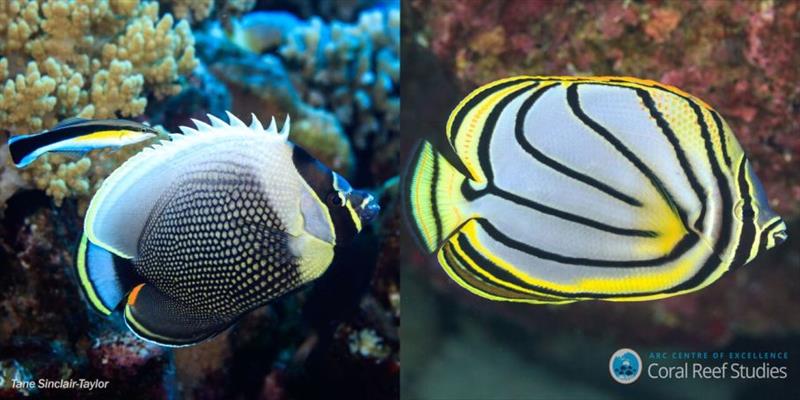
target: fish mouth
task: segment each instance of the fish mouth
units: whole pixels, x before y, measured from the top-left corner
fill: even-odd
[[[371,194],[364,191],[353,191],[351,194],[351,203],[355,205],[356,211],[362,222],[369,222],[375,218],[380,211],[380,206],[376,198]]]
[[[776,246],[781,244],[787,240],[788,238],[788,234],[785,230],[782,230],[775,232],[771,235],[774,241],[774,245]]]

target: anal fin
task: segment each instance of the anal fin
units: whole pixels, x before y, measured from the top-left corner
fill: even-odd
[[[124,314],[125,321],[128,326],[135,334],[143,339],[163,346],[178,347],[192,345],[211,338],[223,331],[234,322],[234,318],[212,315],[191,308],[176,300],[169,297],[151,284],[140,284],[133,289],[129,295]]]

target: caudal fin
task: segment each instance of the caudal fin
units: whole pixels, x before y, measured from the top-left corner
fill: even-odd
[[[111,314],[120,304],[131,289],[137,283],[136,274],[130,261],[114,254],[91,242],[83,233],[79,246],[76,259],[76,267],[82,289],[92,308],[105,315]]]
[[[437,152],[429,142],[425,141],[420,144],[411,159],[404,184],[404,193],[406,210],[417,237],[425,248],[432,253],[438,249],[443,240],[447,238],[456,228],[468,219],[463,206],[467,203],[460,191],[465,178],[447,159]]]

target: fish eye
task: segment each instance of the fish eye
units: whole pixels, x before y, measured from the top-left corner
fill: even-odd
[[[326,201],[329,205],[338,206],[340,207],[345,205],[345,195],[338,191],[335,191],[328,194]]]

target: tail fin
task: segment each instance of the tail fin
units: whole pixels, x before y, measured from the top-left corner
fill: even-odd
[[[130,260],[118,256],[91,242],[84,232],[79,245],[76,260],[76,267],[82,289],[87,299],[94,309],[103,314],[108,315],[119,306],[125,297],[126,293],[130,291],[137,282],[136,275]]]
[[[461,192],[461,187],[466,178],[447,159],[437,152],[429,142],[424,141],[416,150],[409,165],[404,186],[406,210],[411,221],[416,235],[426,249],[433,254],[443,241],[456,229],[469,218],[464,211],[466,201]]]

